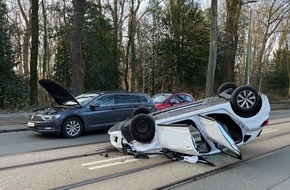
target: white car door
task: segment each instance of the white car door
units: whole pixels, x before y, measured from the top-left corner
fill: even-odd
[[[217,144],[222,148],[226,148],[230,151],[234,153],[240,160],[242,157],[242,156],[240,152],[235,143],[226,130],[221,124],[212,118],[205,116],[199,115],[201,126],[201,130],[200,128],[201,133],[209,139]]]
[[[172,151],[190,155],[199,156],[200,154],[196,149],[196,145],[194,140],[187,125],[184,126],[180,125],[168,124],[170,125],[159,125],[158,129],[158,133],[157,133],[159,141],[159,145],[163,148],[167,148],[167,149]]]

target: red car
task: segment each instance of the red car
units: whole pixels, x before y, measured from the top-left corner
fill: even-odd
[[[177,106],[185,103],[189,103],[195,101],[195,100],[190,94],[186,93],[160,93],[153,96],[153,100],[155,104],[156,110],[161,110],[167,108],[169,108],[173,106]]]

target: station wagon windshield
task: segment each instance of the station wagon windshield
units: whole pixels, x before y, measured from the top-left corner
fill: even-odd
[[[82,94],[76,97],[76,99],[79,103],[79,104],[83,106],[87,105],[93,100],[101,94],[95,93],[93,94]]]

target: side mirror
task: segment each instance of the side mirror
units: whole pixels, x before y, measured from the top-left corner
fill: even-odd
[[[97,107],[100,107],[100,104],[98,103],[94,103],[90,105],[90,109],[93,110]]]

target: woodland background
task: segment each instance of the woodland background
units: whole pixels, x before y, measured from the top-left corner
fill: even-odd
[[[250,66],[249,84],[260,91],[266,94],[272,99],[288,99],[290,95],[290,53],[289,49],[290,37],[290,0],[260,0],[256,1],[236,0],[213,0],[211,2],[204,0],[52,0],[0,0],[0,108],[13,107],[37,106],[47,101],[46,94],[38,85],[38,80],[45,78],[53,79],[62,84],[75,95],[88,91],[117,90],[136,91],[145,92],[151,95],[161,92],[181,91],[190,93],[197,99],[206,97],[207,80],[215,81],[211,90],[215,91],[223,83],[229,81],[242,85],[246,83],[246,67],[248,62]],[[215,9],[217,22],[216,57],[213,71],[214,75],[209,74],[211,37],[213,13]]]

